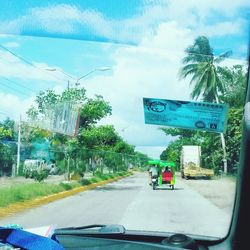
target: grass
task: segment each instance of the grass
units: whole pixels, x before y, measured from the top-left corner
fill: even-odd
[[[40,183],[20,184],[10,187],[0,188],[0,207],[5,207],[12,204],[29,200],[32,200],[36,198],[45,196],[69,190],[81,186],[85,186],[105,180],[112,179],[119,176],[127,176],[127,173],[117,173],[111,174],[100,175],[93,177],[89,179],[84,179],[79,182],[66,183],[54,184]]]
[[[18,202],[22,202],[22,201],[34,199],[38,197],[45,196],[50,194],[54,194],[65,190],[62,186],[58,185],[39,183],[30,184],[21,184],[7,188],[1,188],[0,191],[1,194],[0,199],[0,207],[5,207],[11,204]]]

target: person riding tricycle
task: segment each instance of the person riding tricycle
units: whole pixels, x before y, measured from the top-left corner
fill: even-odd
[[[158,178],[159,174],[159,167],[158,167],[160,163],[160,160],[150,160],[149,162],[148,160],[149,170],[148,168],[149,176],[149,184],[153,186],[154,183],[157,178]]]

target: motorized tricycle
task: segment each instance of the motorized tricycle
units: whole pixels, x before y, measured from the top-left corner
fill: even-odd
[[[150,176],[151,174],[151,181],[153,190],[156,190],[158,186],[159,187],[169,186],[173,191],[174,188],[176,175],[175,177],[175,164],[174,162],[170,162],[158,160],[152,160],[148,162],[151,167]],[[152,171],[152,168],[156,168],[156,171]],[[152,173],[155,172],[155,174]]]

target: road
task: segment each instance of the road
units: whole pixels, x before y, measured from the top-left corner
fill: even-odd
[[[48,225],[52,225],[56,227],[78,226],[92,224],[120,224],[124,225],[126,229],[168,232],[190,233],[191,234],[223,237],[227,232],[229,226],[231,213],[220,208],[185,183],[185,181],[178,178],[176,182],[175,190],[152,190],[148,183],[148,177],[146,173],[140,173],[135,175],[107,185],[69,197],[35,208],[26,211],[10,217],[0,220],[0,225],[12,223],[21,225],[25,228],[30,228]]]

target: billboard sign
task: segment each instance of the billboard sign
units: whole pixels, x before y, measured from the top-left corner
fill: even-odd
[[[76,104],[69,102],[62,102],[64,103],[59,103],[52,106],[47,107],[45,114],[32,121],[30,121],[30,125],[34,127],[36,127],[50,131],[54,133],[58,133],[70,136],[76,136],[78,131],[80,113],[79,112],[79,108]]]
[[[203,130],[212,132],[221,133],[225,132],[227,123],[228,111],[228,106],[224,104],[213,103],[203,102],[197,102],[183,101],[163,99],[147,98],[143,98],[143,102],[145,123],[148,124],[162,125],[167,126],[188,129]]]

